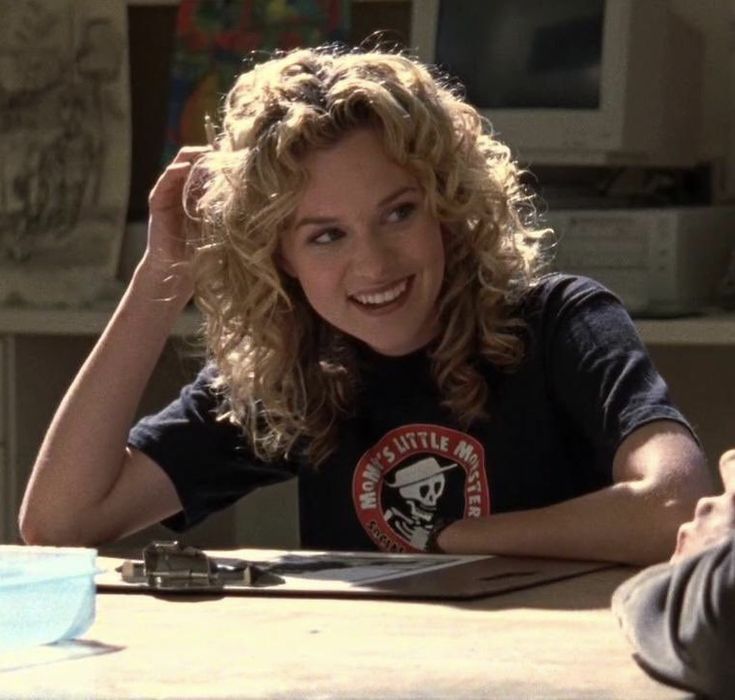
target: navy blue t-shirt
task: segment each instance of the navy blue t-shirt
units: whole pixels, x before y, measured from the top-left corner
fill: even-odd
[[[388,357],[362,349],[360,386],[353,416],[340,424],[338,448],[317,468],[299,459],[268,464],[254,457],[240,428],[216,419],[217,400],[209,388],[215,369],[206,366],[193,383],[182,390],[180,397],[158,414],[141,420],[130,433],[129,444],[152,458],[172,479],[184,509],[164,523],[173,529],[182,531],[260,486],[298,477],[301,545],[311,549],[423,551],[428,533],[439,518],[481,517],[489,514],[547,506],[612,484],[612,462],[620,442],[635,429],[651,421],[666,419],[688,424],[669,399],[666,385],[656,371],[625,309],[612,293],[588,278],[554,274],[544,278],[524,297],[519,310],[524,322],[525,357],[514,371],[504,371],[483,360],[477,363],[489,386],[487,416],[463,430],[448,410],[442,407],[424,350],[400,358]]]

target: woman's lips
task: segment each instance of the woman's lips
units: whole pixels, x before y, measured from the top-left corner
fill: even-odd
[[[387,288],[379,292],[361,293],[350,295],[349,299],[362,310],[372,313],[380,313],[393,311],[404,303],[411,290],[414,277],[410,276]]]

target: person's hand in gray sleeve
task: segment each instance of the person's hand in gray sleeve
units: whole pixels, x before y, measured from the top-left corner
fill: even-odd
[[[673,565],[727,539],[735,532],[735,448],[724,453],[720,459],[719,466],[724,488],[724,492],[718,496],[701,498],[698,502],[693,520],[684,524],[679,528],[676,549],[670,561]]]
[[[681,526],[675,551],[670,563],[648,568],[622,585],[613,596],[613,609],[635,650],[635,658],[656,679],[718,699],[735,698],[735,449],[722,455],[719,465],[725,490],[720,496],[703,498],[698,504],[693,520]]]

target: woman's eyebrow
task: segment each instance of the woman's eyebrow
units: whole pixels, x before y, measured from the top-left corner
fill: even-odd
[[[405,194],[411,192],[418,192],[418,188],[412,185],[408,185],[399,188],[391,194],[382,199],[378,204],[379,207],[385,206],[394,200],[399,198]]]
[[[338,217],[320,216],[314,216],[312,217],[304,217],[298,220],[294,226],[294,230],[306,225],[327,225],[336,223],[339,221]],[[400,187],[379,201],[377,205],[380,209],[393,201],[410,192],[414,193],[419,191],[417,187],[412,185],[409,185]]]

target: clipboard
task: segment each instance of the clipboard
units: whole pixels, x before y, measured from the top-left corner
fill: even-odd
[[[97,591],[122,593],[190,595],[357,597],[450,600],[464,600],[500,594],[541,585],[613,567],[612,563],[602,562],[484,555],[476,556],[438,554],[395,554],[391,553],[248,549],[228,550],[201,550],[172,542],[152,542],[143,551],[143,560],[128,560],[111,557],[98,557],[100,572],[96,577]]]

